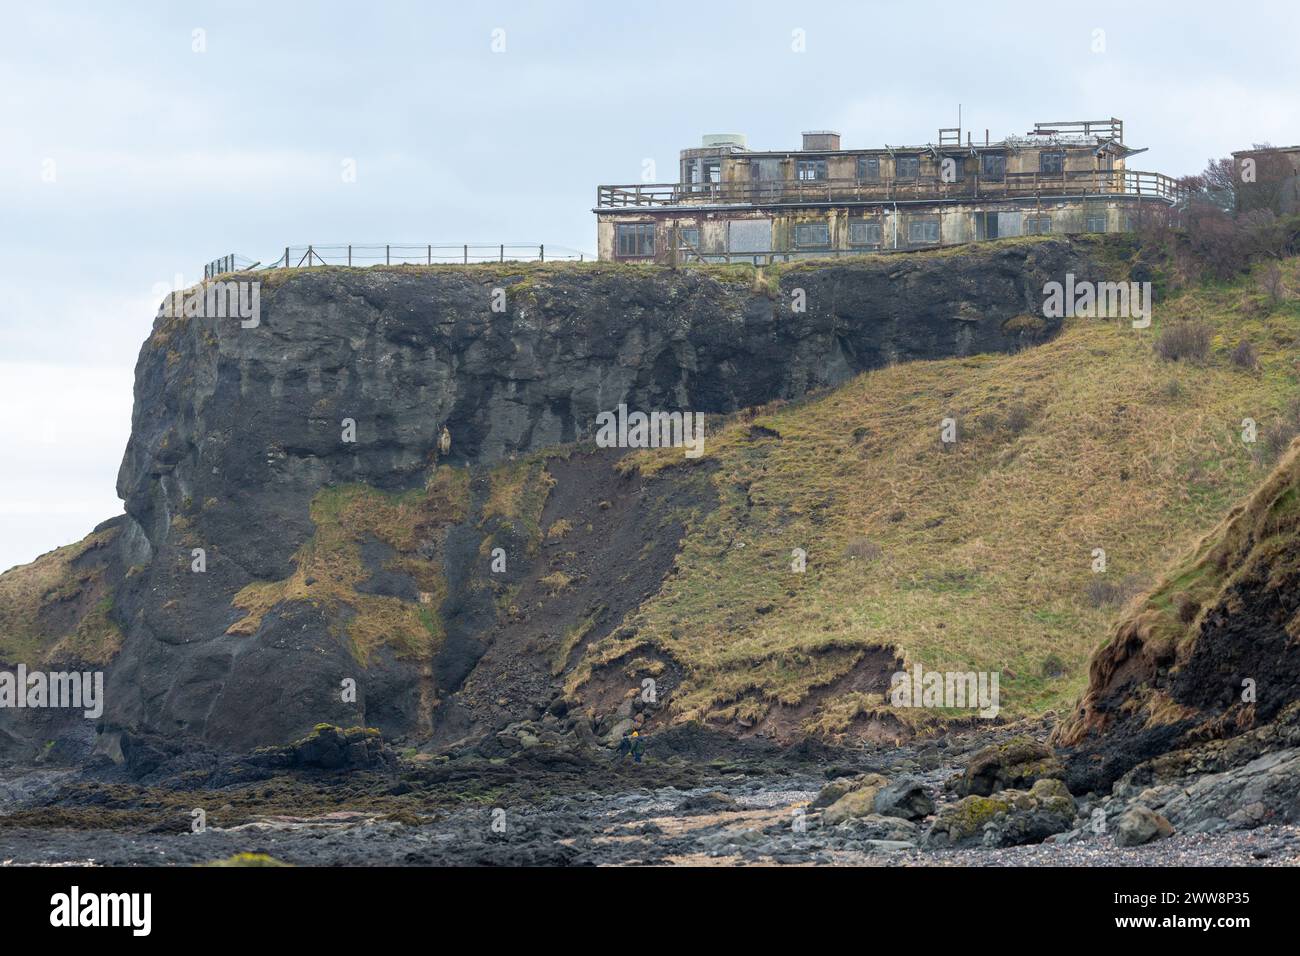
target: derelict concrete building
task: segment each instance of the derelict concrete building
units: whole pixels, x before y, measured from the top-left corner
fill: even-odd
[[[1036,123],[1028,134],[978,142],[959,128],[940,129],[936,145],[844,149],[834,131],[805,132],[799,150],[749,150],[742,135],[705,136],[701,147],[681,150],[679,182],[666,184],[601,185],[596,206],[599,259],[633,261],[773,261],[921,248],[1017,235],[1125,231],[1132,229],[1143,207],[1178,203],[1183,193],[1172,177],[1128,168],[1127,158],[1142,151],[1125,145],[1122,120]]]

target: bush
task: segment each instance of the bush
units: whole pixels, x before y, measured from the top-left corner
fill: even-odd
[[[1117,583],[1101,575],[1095,575],[1086,588],[1086,598],[1089,604],[1096,608],[1121,605],[1143,589],[1141,580],[1136,575],[1127,575]]]
[[[1165,326],[1154,344],[1155,351],[1163,358],[1170,361],[1185,360],[1200,363],[1208,358],[1212,336],[1210,327],[1202,321],[1182,321]]]
[[[1244,232],[1235,219],[1224,211],[1207,204],[1193,203],[1185,214],[1187,248],[1200,268],[1217,280],[1227,281],[1245,271],[1249,263],[1250,245]]]
[[[1272,262],[1264,269],[1259,278],[1259,285],[1260,289],[1266,297],[1270,305],[1275,307],[1288,297],[1288,291],[1284,282],[1281,268],[1278,263]]]
[[[1267,461],[1274,461],[1284,453],[1294,438],[1300,434],[1300,399],[1294,399],[1282,411],[1277,419],[1270,422],[1262,431],[1260,443]]]
[[[845,549],[845,556],[853,561],[858,559],[869,561],[879,558],[884,551],[881,547],[865,537],[858,537],[849,542]]]
[[[1250,371],[1257,370],[1259,363],[1257,353],[1248,340],[1242,339],[1231,354],[1231,360],[1233,364],[1240,368]]]

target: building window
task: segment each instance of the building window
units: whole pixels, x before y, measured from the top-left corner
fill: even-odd
[[[882,224],[877,221],[858,220],[849,222],[849,245],[854,246],[875,246],[882,244]]]
[[[1005,180],[1006,158],[1005,154],[999,153],[983,153],[981,157],[981,176],[984,180],[1000,182]]]
[[[704,181],[710,183],[721,183],[721,160],[708,160],[703,163],[704,177]]]
[[[1039,156],[1039,172],[1046,174],[1061,174],[1064,170],[1065,152],[1061,150],[1041,150]]]
[[[1027,215],[1024,219],[1024,235],[1044,235],[1051,233],[1051,221],[1050,216],[1042,215],[1035,216]]]
[[[940,224],[938,219],[911,220],[908,225],[908,238],[909,244],[917,244],[938,243],[940,238]]]
[[[997,239],[999,236],[999,213],[995,212],[984,212],[979,214],[980,218],[979,223],[979,227],[982,234],[980,238],[987,239]]]
[[[917,179],[919,175],[919,163],[920,161],[918,156],[900,156],[895,158],[895,178],[901,180]]]
[[[862,156],[857,158],[857,179],[861,182],[877,182],[880,178],[880,158],[875,156],[869,157]]]
[[[616,255],[623,257],[652,257],[654,253],[654,223],[640,223],[622,224],[616,224]]]
[[[827,176],[827,164],[825,159],[801,159],[796,162],[797,179],[804,181],[825,180]]]
[[[825,249],[830,247],[830,239],[829,224],[822,222],[812,222],[808,223],[798,223],[795,227],[795,246],[799,249]]]
[[[697,227],[681,227],[679,230],[679,245],[686,247],[692,250],[698,251],[700,247],[700,229]]]
[[[1086,232],[1107,232],[1107,220],[1105,214],[1102,214],[1089,214],[1086,218]]]
[[[945,182],[964,182],[965,162],[964,157],[959,155],[948,155],[941,158],[939,165],[941,180]]]

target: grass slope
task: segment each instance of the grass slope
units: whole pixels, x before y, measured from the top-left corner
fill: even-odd
[[[895,648],[907,662],[942,670],[1000,671],[1003,715],[1035,714],[1071,704],[1086,683],[1086,658],[1103,641],[1121,598],[1201,536],[1269,470],[1271,451],[1242,441],[1242,419],[1253,418],[1261,430],[1286,429],[1297,378],[1300,309],[1294,301],[1270,306],[1252,280],[1184,291],[1156,306],[1154,327],[1142,332],[1113,321],[1075,320],[1051,343],[1017,354],[906,364],[865,374],[822,398],[739,416],[708,436],[703,462],[714,462],[722,507],[691,527],[670,581],[618,632],[593,647],[569,685],[577,691],[594,668],[645,648],[656,647],[684,665],[687,675],[673,703],[678,718],[759,721],[778,703],[789,706],[826,696],[804,721],[804,729],[837,734],[859,716],[882,710],[879,693],[818,691],[852,671],[873,647]],[[1214,328],[1213,353],[1203,365],[1164,361],[1151,348],[1163,322],[1202,319]],[[677,451],[642,452],[630,460],[645,473],[694,466]],[[1260,357],[1257,371],[1240,368],[1228,355],[1243,338],[1251,342]],[[944,417],[958,419],[960,440],[946,449],[939,439]],[[795,547],[809,554],[806,574],[790,570]],[[1107,553],[1104,575],[1091,570],[1098,547]],[[1284,264],[1294,289],[1298,262]]]

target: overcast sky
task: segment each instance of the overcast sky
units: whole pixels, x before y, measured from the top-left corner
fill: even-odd
[[[1179,176],[1252,142],[1300,143],[1299,18],[1294,0],[1241,3],[915,3],[492,3],[20,3],[0,1],[0,246],[0,569],[72,541],[121,509],[113,485],[130,424],[132,367],[165,285],[194,282],[208,260],[229,252],[270,261],[288,244],[526,242],[593,251],[595,185],[639,181],[649,160],[661,182],[675,179],[677,151],[711,132],[742,132],[756,148],[796,148],[802,129],[838,129],[846,146],[930,142],[961,113],[976,136],[1026,132],[1036,120],[1121,117],[1130,145],[1151,147],[1131,165]],[[356,182],[343,181],[347,161],[355,162]]]

